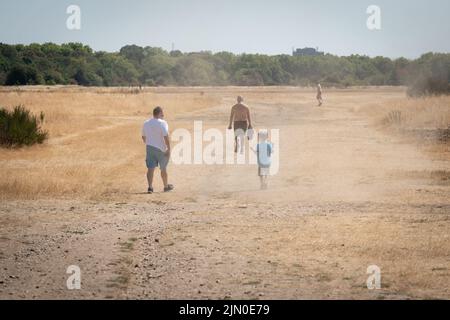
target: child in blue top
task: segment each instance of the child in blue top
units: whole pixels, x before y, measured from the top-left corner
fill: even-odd
[[[272,156],[273,148],[272,144],[268,139],[268,131],[260,131],[258,135],[258,142],[256,151],[258,162],[258,174],[260,178],[261,185],[261,189],[267,189],[268,185],[267,179],[270,174],[270,169],[272,161]]]

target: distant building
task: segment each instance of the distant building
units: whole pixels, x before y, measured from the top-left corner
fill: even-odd
[[[293,56],[319,56],[324,55],[324,52],[319,52],[318,49],[312,48],[305,48],[301,49],[297,49],[293,51]]]

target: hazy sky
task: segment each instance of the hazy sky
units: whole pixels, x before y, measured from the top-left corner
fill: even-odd
[[[319,47],[321,51],[342,55],[357,53],[373,56],[381,55],[395,58],[401,56],[413,58],[430,51],[441,52],[450,52],[450,0],[444,0],[251,0],[52,0],[0,0],[0,42],[12,44],[39,42],[81,42],[89,45],[96,50],[116,51],[126,44],[157,46],[169,50],[175,43],[175,48],[185,52],[201,50],[275,54],[291,53],[292,47]],[[66,28],[66,9],[71,3],[81,7],[81,31],[71,31]],[[369,31],[366,25],[368,15],[365,11],[369,5],[378,5],[381,9],[381,31]]]

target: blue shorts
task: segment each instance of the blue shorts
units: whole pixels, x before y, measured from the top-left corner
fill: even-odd
[[[167,167],[169,162],[169,157],[167,157],[164,153],[164,152],[159,149],[152,146],[147,146],[146,153],[146,164],[148,169],[154,169],[158,167],[159,166],[161,170],[165,171]]]

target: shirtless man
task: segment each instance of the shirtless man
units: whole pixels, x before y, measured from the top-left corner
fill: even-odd
[[[243,103],[244,99],[239,95],[237,98],[237,104],[232,107],[229,125],[228,129],[232,130],[234,125],[235,137],[235,153],[239,152],[238,151],[238,139],[244,137],[247,132],[247,130],[252,129],[252,125],[250,113],[249,108]],[[241,149],[243,152],[243,138],[241,141]]]

